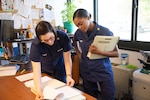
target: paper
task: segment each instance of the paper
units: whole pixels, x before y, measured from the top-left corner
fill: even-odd
[[[56,89],[50,87],[52,86],[46,86],[43,91],[44,99],[57,100],[66,100],[70,98],[72,98],[78,95],[81,95],[81,91],[78,90],[72,87],[66,86]],[[78,100],[80,100],[79,98]]]
[[[22,28],[24,29],[28,29],[29,27],[27,26],[32,25],[32,21],[33,20],[29,19],[22,18]]]
[[[34,86],[34,82],[35,81],[31,80],[24,83],[27,87],[33,88]],[[50,80],[51,80],[51,78],[47,76],[45,76],[41,78],[42,84]]]
[[[64,94],[62,93],[61,93],[55,89],[50,87],[51,86],[46,86],[43,91],[44,99],[57,100],[62,100],[64,98]]]
[[[14,10],[18,10],[20,6],[21,0],[14,0],[13,6]]]
[[[59,93],[63,93],[64,95],[64,96],[63,100],[70,99],[68,98],[73,98],[74,96],[81,95],[81,91],[80,91],[77,89],[69,86],[66,86],[56,89]]]
[[[0,76],[6,76],[15,75],[18,69],[18,66],[14,65],[10,66],[9,65],[7,66],[0,66]]]
[[[34,6],[35,5],[37,0],[24,0],[24,4],[27,5]]]
[[[44,0],[36,0],[36,8],[44,8]]]
[[[108,51],[112,51],[115,47],[119,40],[119,37],[117,36],[95,36],[93,44],[94,45],[100,50],[102,51],[106,51],[107,52]],[[90,52],[88,52],[87,57],[89,57],[89,59],[98,59],[105,58],[105,56],[94,54],[93,54]]]
[[[45,76],[41,78],[42,84],[42,88],[44,88],[46,86],[51,86],[53,88],[58,88],[66,85],[66,84],[62,82],[55,79],[53,79],[47,76]],[[36,92],[35,85],[34,87],[34,82],[35,81],[32,80],[28,81],[24,83],[27,87],[32,88],[30,89],[34,92]]]
[[[40,10],[38,9],[31,9],[31,11],[29,17],[31,19],[40,19]]]
[[[71,98],[82,98],[77,100],[85,100],[85,97],[84,96],[80,96],[78,95],[82,95],[80,90],[77,89],[72,87],[66,86],[66,84],[65,83],[60,81],[56,79],[53,79],[47,76],[45,76],[41,78],[42,82],[42,86],[43,90],[44,99],[57,100],[72,100]],[[35,95],[36,93],[36,91],[34,86],[34,82],[35,81],[32,80],[28,81],[24,83],[25,85],[26,86],[30,88],[31,88],[31,90]],[[75,100],[77,99],[73,99]]]
[[[29,74],[25,74],[17,76],[15,78],[22,82],[25,81],[30,80],[28,79],[33,79],[33,73],[27,73]]]
[[[26,5],[23,3],[19,4],[21,5],[19,9],[18,14],[26,18],[28,18],[29,14],[30,14],[31,6],[32,5]]]
[[[14,69],[10,70],[6,70],[0,71],[0,76],[8,76],[15,75],[17,71]]]
[[[13,18],[12,13],[0,13],[0,19],[7,20],[13,20]]]
[[[22,17],[19,15],[15,14],[13,15],[14,19],[14,29],[20,29],[22,24]]]

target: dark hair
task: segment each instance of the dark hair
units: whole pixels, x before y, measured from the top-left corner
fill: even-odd
[[[90,12],[89,14],[87,10],[83,9],[78,9],[74,12],[73,19],[74,21],[74,18],[79,17],[83,18],[81,17],[85,18],[89,16],[91,19],[91,15]]]
[[[40,36],[43,35],[47,34],[49,32],[53,32],[56,37],[56,32],[52,25],[48,22],[46,21],[40,21],[37,25],[35,29],[36,35],[39,40],[40,38]]]

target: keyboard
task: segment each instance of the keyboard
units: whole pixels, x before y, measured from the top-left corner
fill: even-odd
[[[13,56],[10,60],[10,62],[15,62],[19,64],[26,63],[28,63],[29,59],[30,58],[26,55],[22,54],[20,54]]]

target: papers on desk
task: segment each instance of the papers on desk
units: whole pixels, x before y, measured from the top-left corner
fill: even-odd
[[[55,100],[53,99],[58,100],[76,100],[72,98],[78,98],[78,100],[85,100],[85,97],[81,95],[81,91],[78,90],[72,87],[66,86],[66,84],[58,80],[50,78],[51,77],[45,76],[41,78],[43,91],[44,98],[46,99]],[[31,81],[28,81],[24,83],[27,87],[31,88],[31,91],[36,94],[36,90],[35,89],[33,80],[29,80]],[[71,98],[73,99],[70,99]]]
[[[32,79],[33,79],[33,73],[28,73],[26,74],[21,75],[14,77],[17,79],[22,82],[25,81]]]
[[[59,88],[56,89],[52,88],[50,87],[52,86],[46,86],[43,91],[43,94],[45,99],[56,100],[69,100],[69,98],[71,98],[75,96],[81,95],[81,92],[78,90],[72,87],[66,86]],[[77,100],[82,100],[80,99],[79,99]]]
[[[58,88],[66,85],[66,84],[62,82],[55,79],[53,79],[47,76],[43,76],[41,79],[42,83],[42,88],[44,88],[46,86],[51,86],[53,88]],[[37,91],[35,90],[34,81],[32,80],[30,80],[24,83],[27,87],[32,88],[30,89],[34,91],[33,92]]]
[[[119,40],[119,37],[117,36],[95,36],[93,44],[94,45],[100,50],[102,51],[106,51],[107,52],[108,51],[112,51],[115,47]],[[105,56],[94,54],[93,54],[90,52],[88,52],[87,57],[89,57],[89,59],[98,59],[105,58]]]
[[[8,76],[15,75],[17,71],[19,68],[19,66],[15,65],[2,65],[4,66],[0,66],[0,76]]]

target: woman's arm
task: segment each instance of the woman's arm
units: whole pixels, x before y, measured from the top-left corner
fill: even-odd
[[[41,64],[42,63],[38,62],[31,61],[32,66],[33,70],[33,77],[34,83],[37,93],[36,100],[39,100],[44,99],[43,95],[42,91],[43,93],[42,89],[41,76]]]
[[[64,57],[64,61],[65,65],[66,73],[67,85],[72,86],[73,86],[75,82],[74,81],[72,78],[72,66],[71,53],[72,52],[68,51],[63,53]]]

